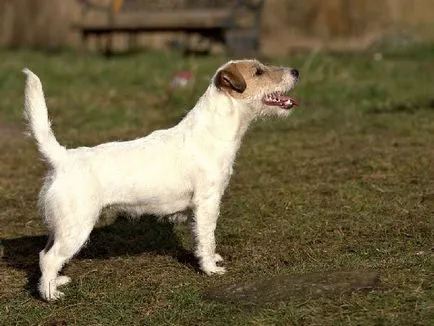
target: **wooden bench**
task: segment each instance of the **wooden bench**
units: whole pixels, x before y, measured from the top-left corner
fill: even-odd
[[[183,32],[189,35],[197,34],[204,38],[223,43],[231,55],[255,54],[259,47],[259,33],[261,16],[264,0],[145,0],[112,0],[105,6],[98,6],[90,0],[78,0],[82,6],[82,13],[79,21],[73,25],[81,32],[83,46],[87,48],[89,36],[96,36],[101,40],[104,36],[105,42],[100,42],[100,47],[104,47],[107,54],[112,53],[112,34],[117,33],[127,33],[130,40],[129,44],[130,48],[136,45],[137,35],[142,32]]]

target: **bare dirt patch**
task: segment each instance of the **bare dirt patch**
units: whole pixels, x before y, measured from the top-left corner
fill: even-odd
[[[271,278],[239,282],[225,287],[219,287],[212,289],[205,293],[204,297],[209,300],[223,303],[227,302],[258,305],[287,301],[295,299],[348,294],[357,291],[367,291],[379,288],[380,284],[378,273],[369,271],[367,272],[332,272],[301,274],[285,275]]]

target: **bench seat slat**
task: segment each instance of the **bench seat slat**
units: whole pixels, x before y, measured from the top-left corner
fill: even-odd
[[[211,11],[203,10],[190,10],[184,11],[151,13],[135,12],[121,12],[110,22],[105,19],[96,20],[96,19],[89,20],[85,19],[74,27],[90,31],[129,30],[140,30],[144,31],[161,30],[178,30],[211,29],[228,27],[228,21],[232,11],[226,10],[215,10]]]

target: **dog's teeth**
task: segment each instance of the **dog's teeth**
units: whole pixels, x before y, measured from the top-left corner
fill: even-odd
[[[274,92],[267,94],[265,97],[266,100],[275,103],[279,103],[281,102],[281,98],[283,95],[283,93],[281,92]]]

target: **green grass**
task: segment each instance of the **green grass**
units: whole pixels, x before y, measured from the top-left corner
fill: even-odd
[[[0,51],[0,216],[1,255],[0,325],[288,325],[434,325],[434,63],[432,46],[419,46],[409,50],[385,53],[383,61],[375,61],[370,54],[299,54],[268,62],[299,67],[303,79],[293,94],[304,104],[287,119],[256,122],[247,134],[236,163],[234,176],[224,197],[217,232],[218,250],[225,257],[228,274],[210,278],[198,272],[192,256],[192,241],[187,227],[156,223],[152,219],[130,222],[103,216],[87,247],[64,270],[74,281],[65,288],[66,300],[50,304],[40,301],[35,292],[38,273],[37,254],[44,245],[46,232],[35,208],[37,195],[44,169],[32,142],[21,137],[23,75],[19,72],[24,66],[33,69],[42,79],[55,132],[60,142],[70,147],[138,137],[158,128],[169,127],[178,121],[204,91],[212,73],[226,58],[182,58],[175,54],[157,52],[120,56],[107,60],[97,56],[79,57],[72,53],[48,54],[20,51]],[[244,280],[296,273],[373,270],[379,273],[383,287],[377,290],[330,297],[295,297],[291,300],[258,307],[209,302],[201,296],[208,289]],[[190,87],[169,93],[166,89],[173,74],[182,69],[192,70],[196,78]]]

